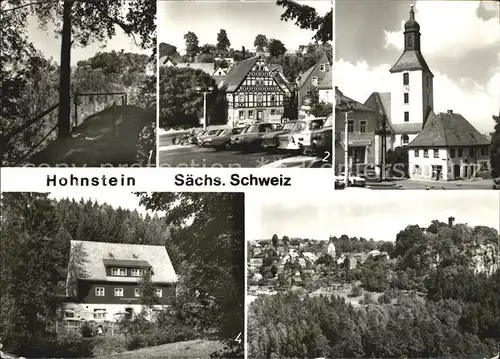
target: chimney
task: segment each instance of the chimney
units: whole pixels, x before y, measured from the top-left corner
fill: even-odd
[[[453,225],[455,218],[450,216],[448,219],[448,225],[449,227],[453,227]]]
[[[447,110],[447,113],[451,115],[452,113],[453,115],[453,110]]]

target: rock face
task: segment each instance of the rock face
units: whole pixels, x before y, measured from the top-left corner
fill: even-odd
[[[473,249],[469,252],[470,260],[470,266],[474,269],[475,273],[486,273],[487,275],[491,275],[495,272],[500,269],[500,255],[498,245],[491,244],[482,244],[477,248]]]

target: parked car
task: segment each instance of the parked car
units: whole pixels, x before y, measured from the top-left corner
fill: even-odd
[[[231,137],[243,133],[246,129],[246,127],[235,127],[233,128],[229,128],[222,131],[219,135],[211,137],[204,139],[204,146],[212,147],[218,150],[229,149],[231,146]]]
[[[189,142],[192,144],[198,144],[197,137],[200,136],[204,135],[207,131],[207,130],[200,127],[196,128],[193,128],[190,133],[189,136]]]
[[[277,129],[276,131],[272,131],[263,135],[262,138],[262,142],[261,144],[263,148],[271,150],[276,149],[277,149],[279,144],[278,140],[278,136],[289,133],[293,128],[296,122],[296,120],[292,121],[290,121],[285,123],[282,127]]]
[[[366,185],[366,179],[358,176],[353,175],[349,175],[348,182],[349,180],[348,186],[357,187],[365,187]],[[337,180],[342,181],[345,185],[345,172],[341,172],[340,176],[335,176],[335,180]]]
[[[278,136],[278,149],[290,151],[297,151],[302,152],[306,148],[310,147],[311,141],[310,143],[311,138],[310,134],[312,130],[319,129],[322,125],[325,119],[317,119],[307,120],[297,120],[293,128],[289,133],[283,134]]]
[[[210,137],[216,136],[221,133],[221,132],[227,128],[227,126],[222,126],[218,125],[220,126],[213,126],[207,127],[205,131],[201,134],[197,136],[197,142],[195,142],[199,145],[203,145],[203,140]]]
[[[310,141],[311,143],[311,150],[314,154],[327,160],[332,161],[333,133],[333,113],[327,117],[321,128],[314,130],[312,130],[310,135],[311,137]]]
[[[278,126],[281,126],[281,124],[272,122],[260,122],[249,126],[245,132],[235,136],[231,136],[231,146],[235,147],[245,151],[249,151],[253,149],[259,148],[261,144],[262,137],[265,133],[276,130]]]

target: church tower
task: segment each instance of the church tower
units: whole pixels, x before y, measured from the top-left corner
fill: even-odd
[[[412,4],[409,19],[404,26],[404,52],[390,70],[391,76],[391,120],[395,133],[395,140],[394,147],[401,147],[406,145],[414,139],[422,129],[424,125],[429,113],[433,108],[433,75],[426,62],[421,52],[421,41],[420,26],[415,19],[415,13]]]

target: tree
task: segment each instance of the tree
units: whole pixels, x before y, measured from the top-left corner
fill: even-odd
[[[245,286],[244,239],[244,199],[242,194],[218,193],[164,193],[140,194],[140,203],[150,210],[166,212],[164,222],[179,229],[171,241],[178,249],[179,256],[172,263],[178,272],[182,272],[187,292],[198,292],[214,298],[216,304],[211,308],[213,320],[211,322],[220,338],[234,343],[234,338],[244,331],[244,308]],[[243,344],[240,349],[243,353]]]
[[[314,8],[306,5],[302,5],[292,0],[277,0],[276,4],[281,7],[285,8],[285,12],[281,15],[281,20],[287,21],[290,20],[294,20],[296,25],[303,29],[317,31],[313,38],[318,41],[323,42],[332,41],[333,39],[332,33],[333,29],[332,16],[332,10],[323,16],[318,15]]]
[[[139,287],[141,295],[141,304],[150,310],[156,305],[160,303],[156,294],[156,288],[151,280],[151,273],[150,269],[144,269]]]
[[[93,1],[73,0],[34,2],[28,6],[18,6],[19,2],[15,0],[9,0],[12,9],[3,9],[2,13],[9,11],[28,11],[37,16],[43,26],[50,22],[56,25],[62,24],[60,31],[61,35],[61,50],[59,96],[58,134],[61,138],[70,136],[71,74],[71,67],[70,62],[72,45],[76,43],[84,47],[95,41],[102,41],[107,38],[112,38],[116,33],[115,25],[120,27],[126,34],[135,38],[135,34],[139,35],[141,40],[138,45],[145,49],[155,49],[156,33],[155,19],[156,15],[156,0],[138,0],[125,3],[119,0],[99,0]]]
[[[184,37],[186,45],[186,54],[189,58],[194,59],[194,58],[199,52],[199,42],[198,38],[196,34],[192,32],[189,32],[184,35]]]
[[[217,44],[216,46],[218,50],[224,52],[228,51],[229,48],[231,43],[230,42],[227,35],[226,30],[222,29],[221,29],[217,36]]]
[[[500,113],[499,116],[492,116],[495,123],[495,130],[492,137],[491,152],[491,158],[492,176],[495,178],[500,176]]]
[[[258,34],[255,39],[254,43],[254,47],[255,45],[257,51],[262,51],[267,48],[268,44],[268,41],[266,36],[261,34]]]
[[[286,53],[286,49],[284,45],[280,40],[274,39],[270,39],[267,46],[267,50],[269,53],[271,57],[276,57],[284,55]]]
[[[279,240],[277,235],[275,234],[273,234],[272,239],[272,243],[274,247],[277,247],[278,245]]]

